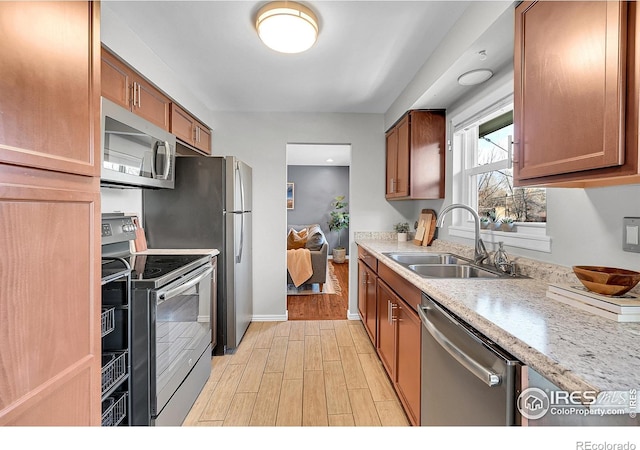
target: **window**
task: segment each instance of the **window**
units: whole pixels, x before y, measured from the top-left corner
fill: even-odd
[[[516,224],[515,233],[491,230],[483,231],[483,240],[490,242],[504,241],[508,245],[544,251],[550,251],[549,239],[546,235],[546,192],[545,188],[514,187],[511,154],[511,143],[514,132],[513,125],[513,103],[509,100],[476,115],[459,126],[454,123],[453,145],[454,157],[454,200],[469,205],[475,209],[481,217],[485,216],[495,221],[510,217]],[[473,237],[469,234],[472,224],[470,215],[459,214],[448,234],[466,237]]]
[[[494,219],[511,218],[516,222],[546,222],[546,190],[542,188],[525,188],[513,186],[513,170],[511,160],[511,148],[510,144],[513,134],[513,109],[506,112],[499,112],[497,116],[486,118],[472,126],[467,128],[465,132],[471,135],[470,144],[468,150],[470,163],[464,169],[466,176],[470,178],[469,185],[477,188],[470,199],[480,215],[490,217]],[[477,136],[477,142],[473,142]]]

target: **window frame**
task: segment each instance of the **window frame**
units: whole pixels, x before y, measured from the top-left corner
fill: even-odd
[[[512,166],[511,153],[504,159],[487,165],[475,166],[477,143],[479,139],[479,125],[513,108],[513,92],[490,104],[472,107],[468,108],[455,116],[450,122],[452,139],[453,165],[452,197],[453,203],[461,203],[469,205],[477,211],[478,207],[477,187],[472,183],[473,175]],[[516,222],[516,231],[506,232],[495,230],[481,229],[481,238],[487,243],[496,244],[501,241],[506,245],[514,247],[551,253],[551,239],[547,232],[546,222]],[[452,212],[452,223],[448,228],[448,235],[474,240],[475,225],[471,216],[468,212],[457,209]]]

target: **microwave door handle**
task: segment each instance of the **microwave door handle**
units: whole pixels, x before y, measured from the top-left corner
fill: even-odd
[[[192,287],[198,284],[207,276],[213,273],[213,269],[214,268],[210,267],[195,278],[175,288],[171,289],[167,291],[162,291],[158,292],[158,299],[157,304],[160,304],[167,300],[180,294],[186,291]]]
[[[164,174],[163,179],[167,180],[169,178],[171,159],[171,149],[170,145],[168,141],[164,141],[165,147],[166,145],[165,159],[165,163]]]
[[[153,148],[152,152],[152,156],[151,163],[150,165],[152,178],[156,179],[156,173],[157,175],[156,168],[156,160],[158,149],[158,141],[156,141]]]

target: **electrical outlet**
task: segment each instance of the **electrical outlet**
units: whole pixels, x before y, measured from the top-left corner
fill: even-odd
[[[624,251],[640,253],[640,217],[623,217],[623,249]]]

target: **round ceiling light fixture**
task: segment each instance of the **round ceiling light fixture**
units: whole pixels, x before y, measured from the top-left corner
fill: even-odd
[[[465,86],[470,86],[479,84],[487,80],[492,77],[493,73],[490,69],[479,69],[467,72],[458,77],[458,84]]]
[[[316,41],[318,33],[318,20],[314,13],[308,8],[298,3],[290,1],[277,1],[266,4],[258,11],[256,21],[256,28],[260,38],[266,46],[276,51],[284,53],[298,53],[308,50]]]

